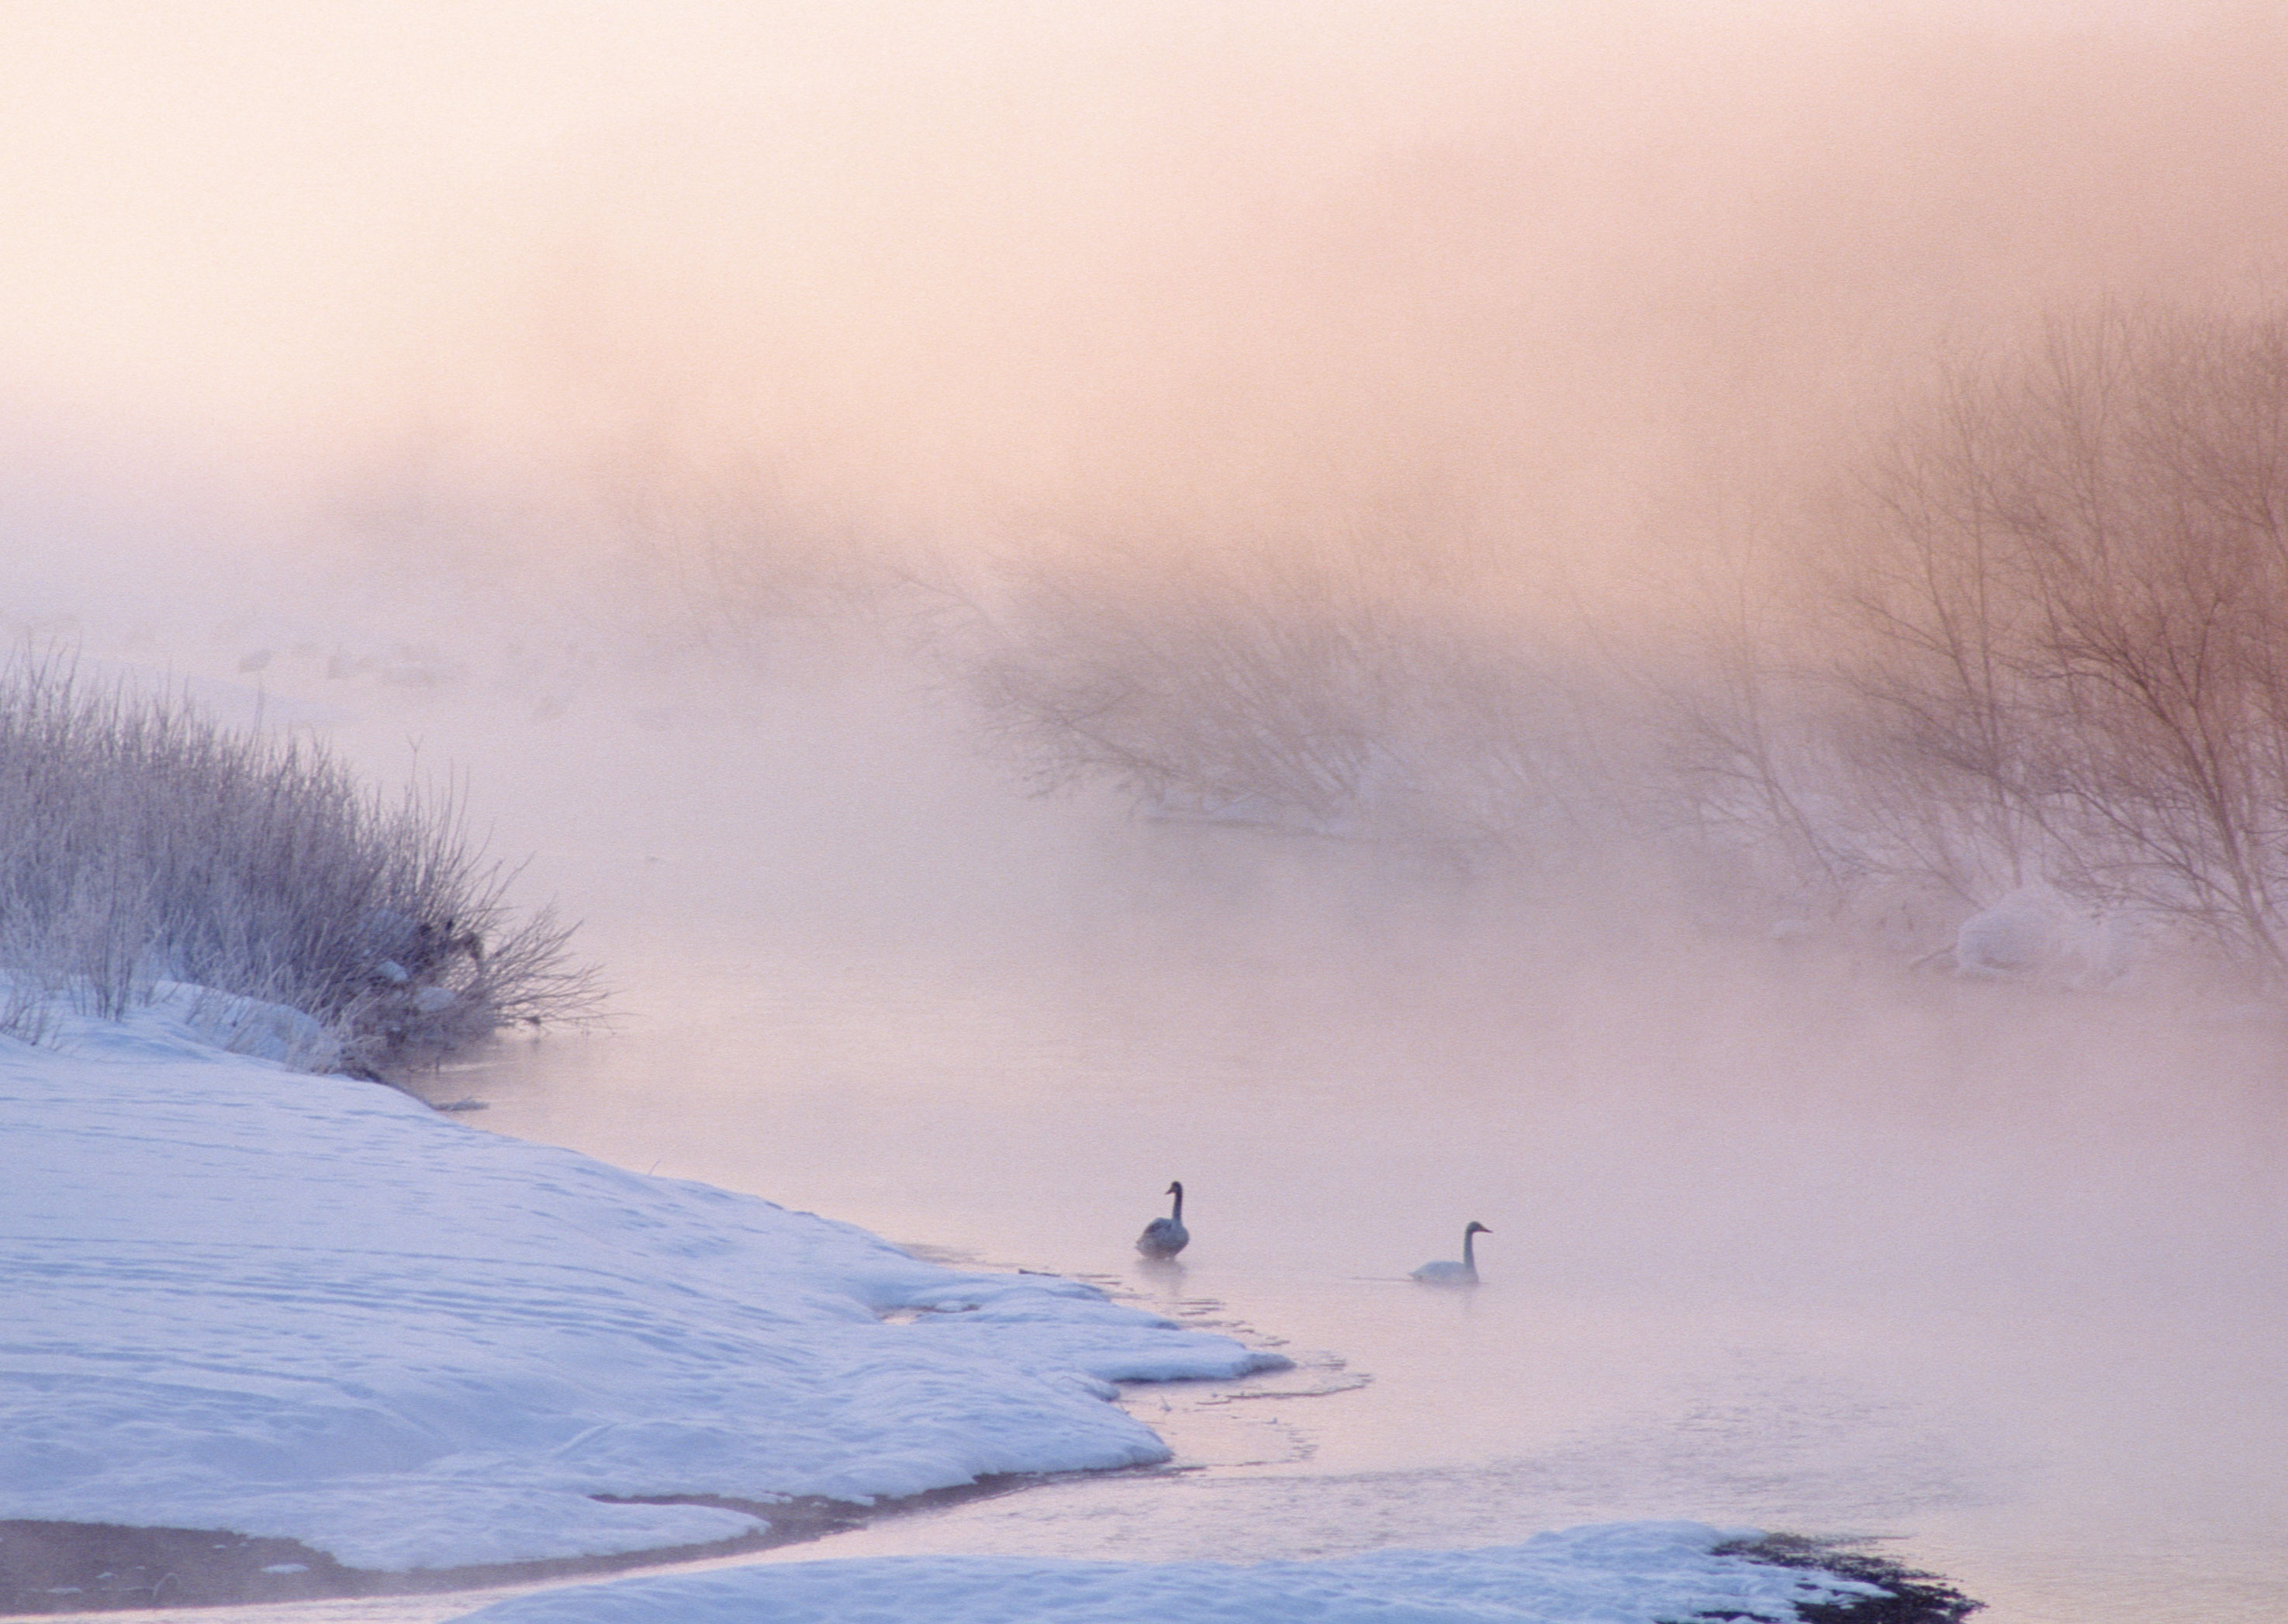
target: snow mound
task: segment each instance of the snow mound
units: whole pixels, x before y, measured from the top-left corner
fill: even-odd
[[[153,1002],[164,1014],[176,1017],[195,1038],[234,1055],[274,1061],[297,1071],[324,1072],[338,1067],[343,1055],[339,1039],[309,1014],[288,1006],[206,988],[161,982]]]
[[[1232,1376],[1287,1361],[1111,1302],[1090,1287],[1051,1277],[962,1272],[918,1261],[857,1228],[695,1183],[641,1176],[581,1155],[464,1127],[388,1089],[222,1052],[216,1036],[270,1039],[263,1011],[174,992],[122,1026],[60,1016],[55,1049],[0,1040],[0,1128],[12,1163],[0,1193],[0,1517],[212,1528],[298,1539],[354,1566],[405,1570],[628,1552],[731,1538],[759,1525],[733,1509],[624,1502],[634,1496],[900,1496],[996,1474],[1126,1466],[1168,1458],[1156,1437],[1108,1400],[1117,1381]]]
[[[1115,1563],[992,1557],[926,1557],[776,1563],[563,1588],[518,1596],[464,1616],[463,1624],[835,1624],[855,1619],[928,1620],[936,1624],[1649,1624],[1701,1616],[1795,1623],[1795,1602],[1831,1603],[1881,1595],[1877,1588],[1842,1577],[1714,1554],[1715,1546],[1756,1533],[1685,1523],[1603,1525],[1540,1535],[1524,1544],[1465,1551],[1391,1550],[1335,1560],[1254,1565]]]
[[[2140,947],[2133,923],[2120,916],[2099,917],[2082,909],[2048,885],[2035,884],[2020,888],[1969,916],[1958,928],[1952,954],[1956,975],[1967,980],[2031,979],[2078,987],[2101,986],[2117,979],[2133,965]]]

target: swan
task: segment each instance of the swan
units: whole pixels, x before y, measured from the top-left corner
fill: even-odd
[[[1475,1234],[1493,1232],[1481,1223],[1471,1221],[1466,1228],[1462,1261],[1434,1261],[1411,1271],[1411,1278],[1417,1281],[1436,1284],[1478,1284],[1479,1279],[1474,1262],[1474,1246]]]
[[[1165,1192],[1174,1197],[1172,1216],[1153,1219],[1145,1228],[1136,1243],[1138,1251],[1148,1258],[1171,1259],[1188,1244],[1189,1235],[1181,1220],[1183,1200],[1183,1187],[1180,1182],[1172,1182]]]

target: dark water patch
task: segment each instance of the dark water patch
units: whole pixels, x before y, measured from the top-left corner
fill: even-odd
[[[1884,1594],[1834,1602],[1793,1602],[1799,1617],[1807,1624],[1958,1624],[1984,1606],[1937,1576],[1854,1548],[1855,1541],[1815,1539],[1787,1534],[1771,1534],[1754,1541],[1734,1541],[1714,1547],[1715,1554],[1739,1557],[1765,1565],[1831,1573],[1879,1588]],[[1750,1615],[1717,1612],[1694,1615],[1702,1619],[1744,1618]]]

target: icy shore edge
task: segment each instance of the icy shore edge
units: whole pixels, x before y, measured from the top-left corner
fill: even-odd
[[[753,1512],[655,1499],[901,1498],[1004,1475],[1147,1465],[1168,1457],[1157,1437],[1112,1403],[1116,1382],[1230,1377],[1287,1362],[1048,1277],[961,1271],[919,1261],[856,1227],[698,1184],[640,1176],[584,1156],[467,1128],[387,1089],[223,1052],[187,988],[115,1025],[63,1016],[46,1047],[0,1039],[0,1132],[12,1163],[0,1202],[0,1260],[12,1299],[0,1335],[0,1519],[211,1529],[297,1540],[354,1568],[394,1571],[518,1563],[703,1545],[760,1531]]]
[[[456,1624],[822,1624],[859,1618],[931,1620],[937,1624],[1157,1624],[1169,1620],[1246,1620],[1248,1624],[1666,1624],[1701,1619],[1799,1624],[1808,1617],[1882,1619],[1887,1624],[1952,1624],[1973,1607],[1946,1590],[1900,1609],[1900,1589],[1869,1579],[1768,1559],[1755,1551],[1756,1532],[1676,1522],[1601,1525],[1543,1534],[1519,1545],[1456,1551],[1390,1550],[1330,1560],[1228,1564],[1099,1562],[997,1557],[925,1557],[784,1562],[559,1588],[503,1600],[465,1615]]]

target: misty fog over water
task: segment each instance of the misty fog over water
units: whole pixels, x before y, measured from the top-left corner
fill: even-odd
[[[991,765],[933,730],[928,709],[823,691],[727,722],[655,688],[641,721],[562,734],[441,697],[335,733],[386,759],[407,730],[549,795],[502,821],[588,915],[587,941],[617,980],[618,1031],[527,1040],[435,1079],[436,1096],[486,1099],[485,1126],[746,1191],[983,1264],[1070,1272],[1182,1316],[1278,1340],[1299,1370],[1205,1394],[1136,1388],[1127,1402],[1178,1448],[1178,1472],[1067,1482],[869,1529],[791,1556],[948,1549],[1234,1559],[1510,1540],[1584,1519],[1666,1515],[1894,1539],[1884,1549],[1950,1574],[2006,1620],[2265,1619],[2280,1588],[2284,1147],[2276,1016],[2162,985],[2094,993],[1958,981],[1831,935],[1809,940],[1677,915],[1623,874],[1464,882],[1355,844],[1138,821],[1101,803],[998,799]],[[1130,1245],[1169,1176],[1186,1180],[1194,1242],[1174,1268],[1142,1265]],[[1455,1250],[1466,1218],[1487,1223],[1475,1294],[1419,1288],[1405,1271]],[[447,1617],[450,1604],[393,1603],[340,1617]]]
[[[317,735],[378,781],[459,779],[473,824],[572,915],[616,997],[610,1031],[515,1039],[435,1083],[487,1101],[484,1126],[749,1192],[988,1264],[1070,1272],[1294,1353],[1269,1395],[1132,1393],[1192,1471],[1068,1482],[878,1526],[792,1555],[926,1549],[1227,1558],[1497,1541],[1600,1517],[1675,1517],[1885,1538],[2015,1621],[2269,1620],[2286,1593],[2288,1295],[2286,677],[2272,636],[2288,603],[2288,338],[2278,325],[2288,28],[2243,6],[1244,4],[453,7],[401,2],[345,8],[15,6],[0,24],[0,630],[137,680],[178,680],[234,720]],[[1176,1268],[1146,1273],[1130,1244],[1179,1177],[1196,1240]],[[2000,904],[2051,934],[2020,963],[1977,962],[1956,928]],[[1474,1217],[1488,1224],[1474,1295],[1410,1285]]]

